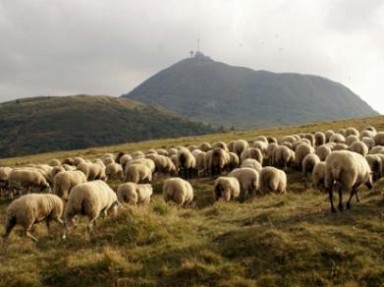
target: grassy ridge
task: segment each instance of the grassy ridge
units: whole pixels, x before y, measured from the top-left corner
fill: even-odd
[[[100,219],[93,235],[89,237],[85,231],[86,220],[82,218],[77,229],[71,229],[65,242],[59,239],[60,227],[54,223],[52,237],[47,236],[44,224],[37,225],[34,232],[41,241],[35,243],[21,236],[21,229],[15,229],[9,240],[9,255],[0,259],[0,286],[112,286],[116,284],[120,286],[382,286],[384,282],[384,259],[383,194],[384,180],[379,181],[370,192],[363,187],[359,190],[361,203],[352,202],[352,209],[343,213],[331,214],[327,195],[312,189],[305,190],[298,172],[289,171],[288,193],[284,195],[273,194],[249,200],[242,203],[236,202],[212,204],[211,197],[213,182],[211,178],[195,179],[191,182],[195,189],[196,207],[184,209],[166,205],[161,199],[162,178],[157,179],[154,185],[155,194],[150,206],[142,208],[128,208],[120,211],[116,218]],[[209,136],[137,143],[128,145],[70,152],[66,154],[54,153],[5,160],[7,164],[17,164],[29,162],[45,161],[49,158],[82,154],[87,157],[95,157],[107,151],[123,150],[127,151],[180,144],[190,144],[203,141],[227,140],[240,137],[250,139],[261,134],[279,136],[316,130],[337,129],[352,125],[360,128],[370,124],[384,131],[384,117],[324,123],[279,129],[240,132]],[[9,202],[2,200],[0,204],[0,222],[4,223],[4,211]],[[115,190],[119,182],[111,182]]]
[[[69,150],[98,146],[102,146],[127,142],[133,142],[155,138],[160,138],[180,136],[197,135],[213,132],[213,129],[200,123],[196,123],[177,117],[169,112],[130,100],[105,96],[94,96],[76,95],[78,96],[28,98],[0,104],[0,129],[1,133],[0,142],[0,157],[18,156],[28,154],[34,154],[48,151]]]

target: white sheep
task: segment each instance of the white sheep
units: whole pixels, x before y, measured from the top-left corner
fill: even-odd
[[[365,158],[361,155],[357,153],[349,151],[333,151],[327,158],[325,162],[325,187],[329,194],[330,203],[332,212],[336,212],[333,202],[333,187],[335,182],[339,183],[339,202],[338,207],[341,212],[343,210],[342,195],[343,192],[351,192],[347,204],[347,209],[349,209],[351,198],[355,195],[358,202],[357,188],[362,184],[365,184],[368,188],[372,188],[372,181],[371,170]]]
[[[211,149],[211,145],[207,142],[204,142],[199,145],[199,149],[205,152],[206,152]]]
[[[347,137],[351,135],[353,135],[357,137],[359,137],[360,132],[355,128],[353,127],[348,127],[346,130],[345,136]]]
[[[217,147],[207,153],[207,165],[210,172],[211,176],[219,175],[226,168],[229,163],[230,158],[229,153],[229,152],[219,147]]]
[[[249,158],[244,160],[241,165],[241,168],[251,168],[257,171],[258,172],[260,172],[262,168],[262,166],[257,160]]]
[[[362,141],[358,141],[351,144],[348,149],[351,151],[358,153],[364,156],[366,156],[367,155],[369,150],[368,149],[367,145],[363,142]]]
[[[36,189],[39,191],[50,191],[50,186],[46,179],[41,172],[37,170],[32,168],[28,169],[24,168],[22,169],[13,169],[10,173],[8,179],[8,185],[11,192],[15,193],[16,190],[19,190],[19,193],[22,193],[22,190],[26,189],[30,192]]]
[[[8,167],[0,167],[0,184],[1,194],[2,196],[5,195],[6,192],[8,192],[9,182],[9,175],[13,169],[14,168]]]
[[[212,149],[219,148],[220,148],[226,151],[227,153],[229,150],[226,143],[222,141],[219,141],[212,144]]]
[[[228,170],[232,170],[238,167],[239,167],[240,163],[240,160],[236,153],[232,152],[229,152],[228,155],[229,155]]]
[[[329,144],[324,144],[317,147],[316,148],[315,152],[319,157],[321,161],[325,161],[326,157],[332,152],[332,150]]]
[[[61,161],[57,159],[51,159],[48,164],[51,166],[57,166],[61,165]]]
[[[145,183],[150,183],[152,180],[152,171],[148,166],[144,164],[139,163],[137,164],[131,164],[127,165],[124,172],[125,176],[124,178],[124,182]]]
[[[107,178],[105,174],[105,166],[99,162],[95,163],[89,162],[84,162],[77,165],[77,170],[79,170],[83,172],[88,180],[90,181],[95,180],[106,180]]]
[[[304,188],[306,189],[308,185],[307,182],[307,176],[308,174],[312,174],[313,169],[316,164],[320,162],[320,158],[315,154],[313,153],[311,153],[306,156],[305,157],[302,162],[302,169],[304,184]]]
[[[153,188],[152,188],[151,184],[138,184],[130,182],[128,183],[124,183],[120,185],[119,186],[116,193],[118,199],[120,203],[127,203],[132,205],[143,204],[148,204],[150,201],[151,196],[153,192]]]
[[[316,147],[325,144],[326,140],[325,134],[323,132],[319,131],[317,131],[317,133],[316,131],[314,135],[315,137],[315,145]]]
[[[249,168],[236,168],[229,173],[228,176],[237,178],[240,184],[241,191],[241,195],[243,199],[246,197],[246,193],[247,191],[249,195],[255,195],[259,188],[259,174],[255,169]]]
[[[245,149],[248,148],[249,144],[246,140],[242,139],[237,139],[239,140],[235,140],[234,143],[233,152],[235,152],[240,158],[240,156]]]
[[[241,153],[240,158],[240,159],[242,163],[245,159],[250,158],[256,159],[258,161],[262,164],[263,162],[263,155],[262,151],[258,148],[252,147],[248,148],[247,148]]]
[[[298,169],[301,169],[302,167],[302,163],[304,159],[307,155],[315,152],[314,148],[310,145],[306,143],[301,143],[296,147],[295,152],[295,162]]]
[[[325,133],[326,141],[326,143],[330,142],[330,138],[336,133],[334,131],[330,129],[331,130],[327,130]]]
[[[325,170],[325,162],[323,161],[316,163],[312,171],[312,182],[314,187],[321,190],[324,189]]]
[[[216,179],[214,183],[213,198],[216,201],[222,199],[225,201],[229,201],[239,197],[240,193],[240,184],[237,178],[233,177],[232,177],[221,176]]]
[[[359,142],[360,140],[358,136],[352,134],[352,135],[347,136],[345,140],[345,144],[347,144],[349,146],[355,142]]]
[[[295,152],[288,147],[284,145],[279,145],[281,146],[277,146],[274,150],[273,161],[275,166],[280,168],[284,168],[285,170],[289,167],[294,165],[295,161]]]
[[[381,158],[379,154],[368,154],[370,155],[366,155],[365,157],[371,169],[372,173],[372,178],[374,182],[378,180],[382,177],[383,168],[383,164],[382,157]]]
[[[53,187],[53,192],[64,200],[67,200],[72,188],[79,184],[84,183],[87,181],[87,180],[83,172],[82,172],[78,170],[74,171],[65,171],[58,173],[55,177]]]
[[[63,211],[63,202],[58,196],[51,194],[38,194],[32,193],[30,194],[24,195],[13,201],[11,203],[8,207],[6,213],[6,219],[4,232],[2,236],[3,240],[3,250],[6,251],[7,240],[12,230],[17,224],[23,226],[25,233],[25,235],[35,241],[38,239],[29,232],[34,224],[45,220],[48,231],[49,233],[50,225],[50,221],[54,220],[62,224],[61,218]]]
[[[80,184],[74,187],[68,197],[68,201],[65,209],[63,218],[64,224],[64,228],[63,239],[65,239],[68,231],[68,223],[77,215],[84,215],[88,217],[89,221],[87,226],[88,232],[91,232],[94,223],[102,212],[106,216],[111,210],[115,216],[116,215],[119,204],[116,194],[108,185],[108,184],[101,180],[92,181]]]
[[[194,196],[193,188],[191,184],[187,181],[183,179],[178,177],[169,178],[164,181],[162,192],[162,195],[165,202],[173,201],[180,206],[186,206],[192,203]]]
[[[108,164],[107,165],[105,169],[105,173],[108,180],[112,180],[117,179],[122,181],[124,178],[124,172],[122,167],[119,163],[113,162],[112,162]]]
[[[375,146],[375,142],[373,138],[369,137],[364,137],[360,140],[363,142],[367,145],[368,149],[370,150]]]
[[[286,173],[282,170],[275,168],[276,167],[267,166],[262,169],[259,176],[259,188],[261,193],[264,194],[272,192],[281,193],[286,193],[287,185],[287,177]]]
[[[375,145],[384,145],[384,132],[378,132],[374,137]]]

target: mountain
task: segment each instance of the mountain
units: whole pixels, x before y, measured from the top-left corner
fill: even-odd
[[[26,98],[0,104],[0,157],[6,157],[37,153],[49,151],[79,149],[94,146],[102,146],[151,139],[203,134],[213,132],[212,128],[206,125],[185,120],[167,111],[127,99],[104,96],[94,96],[76,95],[78,96]]]
[[[328,120],[372,116],[379,114],[350,90],[343,85],[318,76],[296,74],[292,73],[275,73],[264,71],[255,71],[247,68],[231,66],[211,59],[198,52],[195,57],[183,60],[156,74],[122,97],[128,98],[150,104],[161,106],[191,119],[205,122],[218,126],[241,128],[249,128],[282,125]]]

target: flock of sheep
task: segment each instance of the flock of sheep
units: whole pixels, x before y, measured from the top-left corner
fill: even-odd
[[[339,198],[338,209],[343,210],[342,194],[350,194],[346,207],[350,209],[350,201],[354,195],[358,201],[357,188],[364,183],[368,188],[384,174],[384,132],[377,132],[374,127],[369,126],[360,131],[352,127],[337,131],[328,131],[285,136],[279,139],[272,137],[259,136],[252,142],[240,139],[229,142],[203,143],[186,147],[180,146],[168,149],[151,149],[145,152],[137,151],[130,154],[121,152],[116,155],[108,153],[92,161],[80,157],[68,158],[61,161],[54,159],[47,164],[30,165],[22,167],[0,167],[0,176],[1,196],[16,197],[7,208],[6,220],[3,236],[3,250],[6,250],[8,237],[15,225],[19,224],[24,228],[26,236],[38,240],[29,232],[36,222],[45,221],[49,232],[50,222],[55,220],[64,226],[63,239],[67,236],[68,225],[75,223],[77,215],[84,215],[89,218],[88,231],[92,230],[93,224],[100,214],[116,213],[121,204],[146,204],[150,202],[153,191],[151,184],[153,177],[165,176],[162,193],[165,202],[172,201],[181,207],[192,204],[194,200],[194,191],[189,179],[210,176],[215,178],[212,190],[212,199],[229,201],[237,198],[243,200],[249,197],[260,196],[270,192],[285,193],[287,188],[287,169],[302,170],[305,189],[311,181],[313,186],[329,193],[331,211],[336,212],[333,201],[333,188],[338,187]],[[115,191],[106,183],[112,180],[118,180],[122,182]]]

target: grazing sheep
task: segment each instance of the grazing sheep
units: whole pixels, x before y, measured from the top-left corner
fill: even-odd
[[[196,160],[192,153],[186,148],[184,147],[180,147],[177,155],[178,157],[178,166],[180,175],[184,178],[192,178],[196,173]]]
[[[375,135],[377,132],[376,128],[370,125],[368,126],[367,126],[362,130],[367,130],[373,132]]]
[[[360,139],[361,139],[365,137],[374,138],[374,137],[376,134],[377,133],[370,130],[362,130],[360,133],[360,137],[359,135]]]
[[[55,166],[59,166],[61,165],[61,161],[57,159],[51,159],[48,164],[49,164],[49,165],[54,167]]]
[[[158,155],[167,156],[168,156],[168,151],[162,148],[156,150]]]
[[[105,174],[105,168],[104,164],[102,165],[98,162],[96,163],[88,162],[84,162],[77,165],[77,170],[78,170],[82,171],[85,175],[88,181],[97,180],[106,180],[107,178]]]
[[[312,171],[312,182],[314,187],[320,190],[324,189],[325,170],[325,162],[323,161],[316,163]]]
[[[293,166],[295,162],[295,152],[286,146],[285,145],[281,145],[275,148],[275,152],[273,156],[274,160],[274,164],[276,167],[283,168],[286,170],[289,166]]]
[[[375,146],[375,142],[373,138],[368,137],[364,137],[360,140],[363,142],[367,145],[368,149],[370,150]]]
[[[278,146],[278,144],[276,143],[269,143],[267,147],[265,159],[268,164],[271,165],[275,165],[275,150]]]
[[[259,187],[261,194],[266,194],[271,192],[282,193],[286,193],[287,183],[287,177],[286,173],[282,170],[275,168],[276,167],[267,166],[262,169],[259,176]]]
[[[120,185],[119,186],[116,193],[118,199],[120,203],[127,203],[132,205],[143,204],[148,204],[150,201],[151,196],[153,192],[153,188],[152,188],[151,184],[136,184],[131,182],[129,183],[124,183]]]
[[[325,134],[322,132],[318,131],[314,133],[315,141],[315,145],[316,147],[325,144],[326,140]]]
[[[326,143],[330,142],[330,138],[336,133],[332,130],[328,130],[325,132],[326,142]]]
[[[232,170],[238,167],[239,167],[240,163],[240,160],[236,153],[232,152],[229,152],[228,155],[229,155],[228,170]]]
[[[314,134],[308,133],[304,135],[303,139],[305,139],[309,140],[311,146],[315,146],[315,138]]]
[[[263,155],[260,149],[252,147],[253,148],[247,148],[242,152],[240,158],[242,163],[245,159],[249,158],[252,158],[257,160],[258,161],[262,164],[263,160]]]
[[[162,192],[163,198],[165,202],[173,201],[180,206],[184,206],[188,205],[192,203],[194,197],[193,188],[191,184],[187,181],[183,179],[178,177],[169,178],[164,181]]]
[[[315,152],[314,148],[310,145],[306,143],[302,143],[298,145],[295,150],[295,162],[298,169],[301,169],[302,167],[302,163],[305,157],[309,154],[311,154]]]
[[[337,143],[335,144],[334,145],[332,150],[334,151],[347,150],[348,150],[348,145],[347,145],[343,143]]]
[[[64,200],[67,200],[72,188],[79,184],[84,183],[87,181],[87,180],[83,172],[82,172],[78,170],[74,171],[64,171],[57,174],[54,180],[54,185],[53,192]]]
[[[263,156],[266,155],[268,146],[269,144],[270,143],[266,142],[263,141],[258,140],[253,142],[253,147],[256,148],[257,148],[262,152]]]
[[[152,155],[148,155],[145,157],[152,159],[155,165],[155,172],[165,174],[175,174],[176,172],[176,168],[175,166],[169,157],[157,154],[150,154]]]
[[[235,148],[234,148],[236,140],[234,140],[230,141],[228,144],[227,142],[227,147],[229,152],[235,152]]]
[[[227,202],[236,198],[239,197],[240,193],[240,184],[237,178],[233,177],[229,177],[221,176],[216,179],[214,184],[213,199],[216,201],[222,199]]]
[[[351,192],[347,204],[347,209],[349,209],[351,198],[355,195],[358,202],[357,188],[362,184],[365,184],[368,188],[372,188],[372,181],[371,170],[365,158],[361,155],[357,153],[349,151],[333,151],[327,158],[325,164],[325,187],[329,194],[330,203],[332,212],[336,212],[333,202],[333,188],[334,182],[340,183],[339,194],[339,202],[338,207],[341,212],[343,209],[342,196],[342,192]]]
[[[314,167],[319,161],[320,163],[320,159],[316,154],[312,153],[311,153],[306,156],[305,157],[302,162],[302,169],[304,184],[304,186],[305,190],[308,186],[307,181],[307,175],[312,173]]]
[[[330,138],[329,141],[330,142],[339,143],[343,143],[345,142],[345,138],[342,134],[338,133],[333,134]]]
[[[152,171],[147,165],[138,163],[139,164],[131,164],[127,165],[125,170],[124,172],[125,176],[124,178],[124,182],[145,183],[150,183],[152,180]]]
[[[345,140],[345,144],[349,146],[353,144],[355,142],[359,142],[360,140],[358,136],[354,135],[350,135],[348,136],[347,136]]]
[[[45,220],[49,234],[50,225],[50,221],[54,220],[62,224],[61,218],[63,211],[63,202],[58,196],[51,194],[36,194],[32,193],[30,194],[24,195],[11,202],[7,209],[5,227],[4,232],[2,236],[3,240],[3,249],[5,253],[8,237],[14,227],[18,224],[22,226],[25,231],[25,235],[35,241],[38,239],[29,232],[34,224]]]
[[[228,174],[228,177],[233,177],[237,178],[240,184],[241,197],[245,200],[246,194],[247,191],[249,195],[255,195],[257,191],[259,188],[259,173],[255,170],[251,168],[236,168]]]
[[[133,159],[127,163],[129,164],[127,165],[138,164],[143,164],[150,168],[151,172],[154,173],[156,167],[154,161],[152,159],[143,157],[144,158],[139,158]]]
[[[372,173],[372,178],[374,182],[378,180],[382,177],[383,165],[382,158],[377,154],[368,154],[370,155],[366,155],[365,157],[371,169]]]
[[[241,165],[241,168],[251,168],[259,172],[261,171],[262,167],[261,162],[260,164],[257,160],[249,158],[244,160]]]
[[[211,145],[207,142],[204,142],[199,145],[199,149],[205,152],[206,152],[211,149]]]
[[[242,139],[239,139],[234,142],[234,148],[233,152],[235,152],[240,158],[240,156],[244,150],[248,148],[249,144],[246,140]]]
[[[127,164],[131,161],[132,161],[132,157],[130,155],[126,154],[122,155],[119,159],[120,160],[116,160],[117,163],[120,163],[123,169],[124,170]]]
[[[267,140],[269,144],[273,143],[277,144],[278,142],[276,137],[269,136],[268,135]]]
[[[374,136],[373,140],[374,139],[376,145],[384,145],[384,132],[379,132]]]
[[[198,153],[195,157],[196,161],[196,167],[198,175],[198,176],[202,176],[205,175],[206,171],[206,154],[208,153],[201,151],[203,152]]]
[[[46,190],[50,192],[50,186],[46,179],[42,174],[42,173],[35,169],[15,169],[10,172],[8,179],[8,184],[10,191],[14,193],[17,189],[28,189],[29,192],[36,188],[39,191],[44,191]],[[23,190],[19,190],[20,193]]]
[[[57,166],[55,166],[52,170],[50,176],[54,182],[54,180],[55,176],[59,173],[67,170],[61,165]]]
[[[121,165],[115,162],[112,162],[108,164],[105,169],[105,173],[108,181],[109,180],[113,179],[111,180],[117,179],[122,181],[124,178],[124,173],[123,169]]]
[[[84,158],[83,160],[83,158],[78,156],[79,157],[74,157],[73,160],[73,164],[74,166],[78,166],[78,165],[86,162]],[[63,163],[64,165],[64,162]]]
[[[321,161],[325,161],[326,158],[332,151],[329,145],[327,144],[319,146],[318,146],[315,151],[315,155],[316,153],[319,157]]]
[[[144,158],[145,156],[144,152],[140,151],[134,151],[131,155],[132,159],[137,159]]]
[[[269,143],[269,141],[267,137],[262,135],[258,136],[254,139],[254,142],[263,142],[267,144]]]
[[[360,134],[358,130],[356,128],[352,127],[348,127],[346,130],[345,136],[347,137],[351,135],[353,135],[357,137],[359,137],[359,133]]]
[[[212,149],[219,148],[220,148],[226,151],[227,153],[229,150],[225,142],[221,141],[219,141],[212,144]]]
[[[9,167],[0,167],[0,183],[1,195],[3,196],[8,191],[9,183],[9,175],[13,169]]]
[[[360,154],[364,156],[366,156],[368,153],[368,148],[364,142],[358,141],[353,143],[349,146],[349,150]]]
[[[211,176],[220,175],[222,171],[226,168],[230,160],[229,153],[223,149],[221,148],[217,147],[210,151],[213,151],[207,153],[207,160],[209,169]]]
[[[72,221],[73,217],[77,215],[86,215],[89,220],[87,227],[89,234],[91,231],[94,223],[102,211],[105,216],[111,211],[116,215],[119,204],[116,194],[108,185],[108,184],[101,180],[92,181],[80,184],[74,187],[68,197],[68,201],[65,209],[63,218],[64,224],[64,228],[63,239],[65,239],[68,231],[68,222]]]
[[[380,145],[377,145],[373,147],[369,152],[369,154],[377,154],[381,153],[384,154],[384,146]]]

